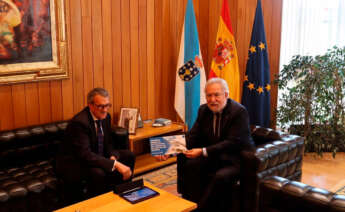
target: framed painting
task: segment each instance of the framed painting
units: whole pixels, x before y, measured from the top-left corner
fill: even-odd
[[[137,126],[138,118],[139,111],[138,108],[121,108],[120,113],[119,121],[118,122],[118,126],[128,129],[129,134],[135,134]]]
[[[65,30],[65,4],[64,0],[0,0],[0,84],[6,84],[44,80],[61,79],[68,77],[67,43]]]

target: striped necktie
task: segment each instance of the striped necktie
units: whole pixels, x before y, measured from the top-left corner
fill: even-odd
[[[102,129],[102,125],[101,127],[102,123],[101,120],[96,120],[97,129],[97,133],[98,149],[98,154],[103,156],[103,145],[104,137]]]

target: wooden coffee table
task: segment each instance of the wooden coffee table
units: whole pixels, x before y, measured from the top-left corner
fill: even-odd
[[[148,183],[144,182],[145,185],[159,192],[160,195],[136,204],[132,204],[123,199],[117,195],[111,192],[106,193],[90,199],[77,203],[55,211],[56,212],[106,212],[115,211],[119,212],[136,211],[148,211],[152,212],[156,211],[163,212],[191,211],[197,207],[196,203],[186,200],[155,187]]]

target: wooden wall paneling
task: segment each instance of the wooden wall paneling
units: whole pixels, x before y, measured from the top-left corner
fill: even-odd
[[[170,0],[169,3],[169,12],[167,18],[170,21],[166,24],[168,28],[168,36],[165,36],[165,39],[168,39],[168,43],[167,48],[171,51],[167,51],[171,54],[167,57],[166,64],[166,68],[164,68],[165,72],[168,74],[165,78],[167,94],[164,95],[168,97],[168,104],[166,104],[166,110],[169,116],[164,116],[170,118],[168,119],[176,120],[176,114],[174,106],[175,92],[175,84],[177,68],[177,63],[179,51],[179,46],[177,46],[180,42],[179,43],[180,37],[176,36],[180,30],[181,26],[177,26],[178,19],[177,17],[178,13],[178,9],[176,1]]]
[[[59,119],[69,119],[86,105],[86,93],[95,86],[103,86],[110,92],[112,101],[114,106],[110,112],[117,117],[120,107],[139,107],[144,118],[168,117],[176,121],[177,117],[173,106],[174,102],[176,66],[187,0],[129,0],[65,0],[67,35],[70,78],[62,81],[32,83],[0,87],[0,93],[1,101],[10,102],[10,106],[1,106],[4,113],[1,118],[0,129],[10,129],[24,124],[20,113],[25,113],[27,125],[46,122]],[[219,19],[222,0],[207,1],[203,0],[193,0],[197,20],[199,39],[204,61],[205,69],[208,74],[214,48]],[[242,81],[245,70],[247,56],[257,0],[228,0],[230,8],[230,15],[235,35]],[[278,72],[280,41],[281,14],[282,0],[262,0],[271,69],[271,77]],[[273,86],[271,91],[272,99],[271,103],[273,108],[276,103],[277,89]],[[25,89],[23,94],[20,88]],[[17,104],[23,100],[23,104]],[[58,107],[59,101],[62,106]]]
[[[0,129],[3,130],[12,129],[14,126],[13,104],[12,99],[12,91],[11,86],[3,85],[4,86],[0,86],[0,98],[1,102],[0,106],[1,112],[0,125]]]
[[[206,1],[199,5],[199,13],[201,14],[198,19],[198,30],[200,46],[201,51],[203,59],[204,66],[206,74],[207,74],[209,69],[208,62],[209,54],[213,53],[211,52],[213,51],[210,52],[208,48],[209,34],[208,27],[209,29],[209,15],[208,17],[209,11],[209,4],[212,4],[213,2]]]
[[[26,113],[25,106],[26,108],[25,95],[25,89],[24,84],[17,84],[12,86],[12,91],[13,105],[14,123],[14,127],[17,128],[25,126],[27,124]]]
[[[86,104],[84,100],[86,98],[85,96],[83,78],[84,75],[83,70],[83,56],[82,47],[83,49],[82,40],[82,31],[81,4],[80,2],[85,0],[71,0],[71,14],[71,40],[72,46],[71,44],[72,54],[72,68],[73,74],[71,79],[73,80],[73,110],[75,114],[82,109]]]
[[[177,24],[176,22],[177,28],[177,33],[178,33],[176,38],[177,40],[177,55],[179,52],[180,45],[182,30],[183,26],[185,17],[185,13],[187,4],[187,0],[181,0],[176,2],[177,6]]]
[[[161,85],[162,81],[162,77],[163,68],[162,64],[163,56],[164,53],[162,48],[163,46],[163,39],[164,35],[162,31],[163,31],[163,1],[159,0],[155,0],[155,13],[154,11],[155,17],[154,16],[155,24],[155,34],[154,32],[155,40],[155,56],[154,54],[155,62],[154,72],[155,74],[155,82],[154,80],[155,85],[155,89],[154,93],[156,102],[155,102],[157,106],[155,108],[154,118],[158,117],[162,115],[162,108],[164,107],[162,103],[162,89]]]
[[[93,38],[92,21],[92,0],[82,0],[80,1],[81,7],[81,25],[82,35],[81,33],[82,39],[81,37],[82,45],[82,61],[83,65],[82,69],[83,73],[83,82],[84,86],[83,91],[83,95],[86,99],[87,94],[91,89],[95,87],[94,84],[94,66],[93,62],[94,60],[94,55],[96,55],[93,50],[93,40],[96,38]],[[85,103],[83,104],[86,104],[86,100],[85,98]]]
[[[176,24],[175,22],[176,27],[175,36],[174,34],[176,40],[175,44],[176,58],[176,62],[175,73],[176,75],[177,67],[177,62],[179,55],[180,47],[181,43],[181,39],[182,33],[185,17],[186,8],[187,4],[187,0],[180,0],[182,1],[172,2],[176,4],[176,17],[175,15]],[[175,75],[174,79],[177,77]],[[175,80],[174,81],[174,83],[176,83]]]
[[[140,108],[140,93],[139,88],[141,84],[140,82],[140,78],[139,55],[139,4],[138,0],[130,0],[130,37],[131,43],[130,47],[131,63],[131,67],[130,71],[131,73],[131,77],[130,82],[128,82],[131,86],[131,106],[136,108]]]
[[[38,83],[39,101],[40,122],[41,124],[43,123],[47,123],[51,121],[52,121],[52,115],[50,89],[50,85],[49,81],[43,81],[45,82],[40,82]]]
[[[174,100],[174,95],[175,85],[176,84],[172,83],[176,76],[174,75],[176,67],[176,63],[177,57],[174,58],[173,52],[174,48],[174,40],[176,39],[174,34],[172,31],[172,26],[170,26],[176,22],[172,18],[171,11],[170,1],[163,1],[162,9],[162,40],[161,47],[163,56],[162,61],[162,69],[157,71],[161,72],[160,87],[160,98],[158,102],[159,105],[162,105],[160,116],[165,117],[171,119],[175,117],[174,108],[173,110]]]
[[[59,80],[55,80],[57,81],[51,81],[50,83],[50,87],[51,105],[51,109],[52,121],[59,121],[63,120],[62,99],[62,82]]]
[[[104,75],[104,88],[109,92],[110,98],[110,102],[112,103],[114,98],[113,93],[113,75],[112,70],[113,72],[112,61],[112,8],[112,0],[103,0],[102,3],[102,26],[103,34],[102,32],[103,38],[103,53]],[[109,111],[110,114],[113,114],[114,110],[113,106]]]
[[[123,104],[123,88],[122,84],[123,84],[122,61],[122,29],[121,25],[122,21],[121,22],[122,15],[121,8],[122,8],[121,4],[121,0],[112,0],[112,5],[111,3],[112,9],[111,18],[112,24],[111,22],[112,28],[111,26],[112,32],[112,46],[113,80],[113,111],[114,123],[116,123],[119,111]]]
[[[177,67],[177,62],[179,54],[181,42],[181,37],[184,23],[186,6],[187,4],[187,0],[183,0],[175,2],[176,6],[176,30],[175,34],[176,38],[175,46],[176,56],[176,62],[175,73],[176,75]],[[176,83],[175,79],[174,82],[175,83]],[[176,77],[175,75],[174,80]],[[175,95],[175,92],[174,93]]]
[[[272,27],[272,46],[271,50],[270,50],[272,54],[271,67],[271,72],[270,74],[272,90],[271,91],[271,117],[272,127],[275,128],[276,122],[276,117],[274,111],[277,107],[278,92],[278,88],[275,84],[274,86],[273,80],[275,79],[275,75],[279,73],[280,53],[281,39],[281,35],[282,11],[283,1],[281,0],[275,0],[273,1],[272,14]]]
[[[69,75],[69,79],[62,80],[62,94],[63,114],[63,119],[65,120],[70,119],[73,115],[73,83],[72,56],[72,50],[71,29],[71,23],[70,6],[70,2],[69,0],[65,0],[65,10],[66,30],[66,34],[68,42],[68,56],[69,64],[68,62]]]
[[[180,51],[180,46],[182,41],[181,39],[185,18],[186,13],[186,9],[188,1],[186,0],[182,0],[177,2],[173,1],[170,1],[170,9],[169,13],[170,13],[169,17],[171,26],[169,34],[169,39],[171,42],[169,49],[171,49],[170,56],[170,60],[171,61],[167,60],[167,68],[164,68],[164,70],[170,70],[166,77],[167,83],[168,94],[170,97],[169,99],[164,101],[169,101],[165,113],[169,113],[169,118],[174,120],[181,121],[180,117],[178,116],[174,107],[175,95],[176,77],[178,66],[177,68],[177,63]],[[194,11],[195,13],[196,21],[198,25],[198,18],[200,14],[199,10],[200,4],[199,0],[193,0]]]
[[[147,99],[148,103],[148,110],[147,119],[151,119],[155,117],[156,105],[156,99],[155,92],[156,88],[155,71],[155,48],[156,50],[155,43],[155,24],[156,26],[155,19],[155,0],[147,0],[147,71],[148,93]]]
[[[148,32],[147,17],[147,0],[140,0],[139,3],[139,73],[140,91],[139,95],[140,103],[140,113],[142,120],[146,120],[148,117],[148,84],[152,82],[147,80],[148,78],[148,73],[147,66],[148,62],[147,51],[147,36]]]
[[[226,1],[228,1],[230,17],[231,19],[232,28],[234,33],[236,45],[238,42],[238,37],[236,36],[237,34],[237,24],[238,8],[238,1],[228,0]]]
[[[245,24],[244,19],[246,7],[246,2],[243,0],[244,1],[239,1],[237,5],[237,15],[233,22],[236,22],[236,29],[234,29],[236,32],[235,37],[239,63],[239,67],[241,75],[241,82],[243,81],[243,77],[245,72],[245,66],[243,66],[243,61],[245,58],[244,54],[247,53],[247,49],[248,49],[247,44],[245,45],[244,37],[243,36],[247,28],[249,27],[244,25]],[[241,87],[241,94],[242,92],[242,85]]]
[[[93,68],[94,76],[93,74],[94,80],[94,87],[104,87],[104,83],[103,56],[103,45],[102,14],[102,3],[103,1],[96,0],[92,0],[92,39],[93,49],[92,47],[93,55]],[[89,51],[92,49],[83,49],[83,51]]]
[[[27,124],[30,125],[34,125],[39,124],[40,118],[39,107],[38,88],[38,83],[26,83],[25,86],[25,92],[26,110]]]
[[[170,0],[170,6],[169,4],[170,10],[170,16],[169,14],[170,19],[170,23],[168,24],[170,27],[170,33],[169,38],[171,41],[169,49],[171,48],[170,67],[171,72],[169,81],[171,89],[172,105],[173,109],[174,102],[175,86],[175,81],[177,69],[177,63],[179,51],[180,37],[178,37],[178,33],[181,29],[179,28],[181,28],[178,24],[178,6],[175,1]]]
[[[131,56],[130,23],[130,1],[126,0],[122,0],[121,3],[121,19],[122,47],[122,73],[123,79],[122,77],[123,85],[122,83],[123,89],[123,93],[122,91],[123,99],[123,106],[126,107],[130,107],[131,105],[131,93],[132,95],[131,88]]]

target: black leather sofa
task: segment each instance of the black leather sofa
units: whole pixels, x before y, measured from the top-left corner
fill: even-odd
[[[71,190],[64,189],[64,183],[61,177],[57,176],[55,164],[60,142],[64,139],[64,132],[68,124],[66,121],[62,121],[35,126],[31,126],[23,128],[0,132],[0,212],[20,212],[33,211],[37,212],[46,211],[51,211],[69,204],[73,201],[65,199],[66,193]],[[114,144],[118,148],[128,148],[128,133],[126,129],[120,128],[114,128],[113,133],[116,138]],[[81,194],[86,193],[83,181],[81,178],[80,186],[74,187],[81,189]],[[79,197],[74,197],[79,200],[87,197],[87,195]]]
[[[301,171],[304,148],[304,138],[296,135],[291,135],[270,129],[257,126],[251,126],[251,133],[256,146],[253,151],[241,151],[241,172],[240,181],[232,187],[233,192],[229,198],[229,211],[236,211],[251,212],[258,211],[260,190],[259,189],[260,181],[267,177],[276,175],[299,181],[301,179],[302,169]],[[178,192],[187,197],[193,192],[180,186],[190,182],[184,182],[184,177],[185,173],[178,172]],[[184,161],[182,157],[178,157],[177,160],[178,166],[183,166]],[[190,171],[194,171],[191,168]]]
[[[266,179],[261,182],[260,189],[261,194],[260,197],[260,212],[303,212],[307,211],[318,212],[345,212],[345,196],[335,194],[327,190],[314,187],[300,182],[292,181],[288,180],[288,179],[276,176],[274,176]]]

